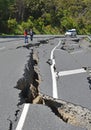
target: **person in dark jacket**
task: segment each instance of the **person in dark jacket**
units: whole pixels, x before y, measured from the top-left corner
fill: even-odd
[[[29,33],[30,35],[30,40],[33,41],[33,30],[31,28]]]

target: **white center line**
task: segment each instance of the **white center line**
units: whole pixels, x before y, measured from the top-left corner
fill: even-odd
[[[16,130],[22,130],[26,117],[29,109],[30,104],[26,103],[28,104],[25,104],[20,118],[18,124],[16,128]]]
[[[82,68],[83,69],[78,69],[65,71],[62,71],[58,73],[58,76],[63,76],[75,74],[83,73],[88,72]]]
[[[52,61],[51,69],[52,79],[53,93],[53,98],[58,98],[57,86],[56,75],[55,71],[54,70],[55,62],[54,55],[53,54],[56,48],[60,45],[61,41],[59,41],[58,45],[57,45],[52,49],[50,58]]]

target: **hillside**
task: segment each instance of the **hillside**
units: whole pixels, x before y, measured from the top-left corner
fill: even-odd
[[[91,34],[91,0],[45,0],[21,0],[0,0],[0,33],[3,34],[3,33],[10,34],[22,34],[24,29],[26,28],[28,29],[33,28],[34,32],[37,34],[63,34],[67,29],[72,28],[76,28],[79,35],[80,34]]]

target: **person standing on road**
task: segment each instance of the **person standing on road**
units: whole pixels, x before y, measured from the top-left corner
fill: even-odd
[[[28,34],[27,29],[25,29],[24,34],[25,41],[23,42],[28,43],[28,35],[27,37]]]
[[[30,35],[30,40],[33,41],[33,30],[31,28],[29,33]]]

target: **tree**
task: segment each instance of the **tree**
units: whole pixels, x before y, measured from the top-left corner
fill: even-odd
[[[17,27],[17,23],[16,19],[9,19],[8,21],[8,25],[9,33],[13,34],[12,33],[14,34],[14,32]]]
[[[9,17],[9,9],[8,11],[9,3],[11,1],[7,0],[0,0],[0,33],[8,32],[7,31],[7,22],[6,22]]]

